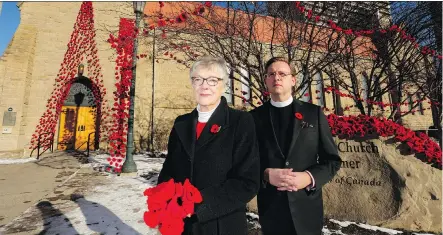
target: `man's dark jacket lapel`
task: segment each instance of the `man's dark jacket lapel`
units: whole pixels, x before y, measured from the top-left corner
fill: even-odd
[[[288,156],[292,156],[292,153],[293,151],[302,128],[301,126],[302,122],[303,121],[295,117],[295,113],[299,113],[303,115],[304,111],[304,109],[303,104],[299,101],[294,99],[293,104],[292,102],[294,113],[291,118],[295,119],[294,121],[292,139],[290,143],[288,154]]]
[[[290,145],[288,153],[288,156],[290,156],[292,151],[293,151],[301,130],[301,126],[302,120],[300,120],[295,117],[295,113],[299,112],[299,113],[303,114],[303,104],[297,100],[294,99],[293,103],[292,104],[294,112],[292,116],[287,118],[291,118],[295,119],[294,122]],[[271,106],[270,102],[267,102],[263,105],[265,105],[265,115],[263,115],[267,131],[265,131],[271,135],[272,135],[271,142],[272,140],[272,145],[270,146],[276,146],[282,158],[286,158],[283,153],[281,147],[279,146],[275,132],[274,126],[272,120],[273,119],[271,111]]]

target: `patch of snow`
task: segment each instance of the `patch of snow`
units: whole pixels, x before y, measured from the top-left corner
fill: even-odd
[[[372,230],[377,231],[377,230],[380,231],[391,234],[402,234],[403,232],[391,229],[379,227],[378,226],[374,226],[366,224],[364,224],[358,223],[360,224],[355,224],[358,226],[363,228]]]
[[[323,227],[322,230],[322,235],[347,235],[345,234],[339,230],[331,230],[325,227]]]
[[[251,219],[258,220],[259,218],[260,217],[256,214],[251,212],[247,212],[246,215],[250,217]]]
[[[258,220],[259,218],[260,217],[256,214],[251,212],[247,212],[246,214],[247,220],[250,225],[250,228],[255,229],[261,229],[261,226]]]
[[[36,160],[38,159],[34,158],[29,157],[31,158],[14,159],[0,159],[0,165],[15,164],[20,164],[25,163],[38,161]]]
[[[330,219],[330,221],[339,225],[342,227],[346,227],[352,224],[356,224],[354,222],[344,221],[339,221],[334,219]]]
[[[149,155],[145,154],[136,154],[138,155],[133,155],[134,162],[136,163],[137,169],[137,175],[139,176],[154,172],[158,174],[161,170],[163,163],[165,159],[163,158],[150,158]],[[90,161],[89,165],[94,168],[106,167],[110,166],[107,160],[107,158],[111,156],[108,154],[98,154],[100,155],[91,156],[87,159]]]
[[[393,235],[398,234],[402,234],[403,232],[392,229],[384,228],[376,226],[366,224],[358,223],[347,221],[339,221],[334,219],[330,219],[330,221],[339,225],[342,227],[346,227],[352,224],[356,225],[362,228],[375,231],[379,231],[391,234]]]

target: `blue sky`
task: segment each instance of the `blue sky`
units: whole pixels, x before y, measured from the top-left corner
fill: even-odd
[[[19,10],[16,6],[17,2],[3,2],[0,17],[0,56],[2,56],[5,50],[12,38],[20,22],[20,15]]]
[[[10,42],[20,22],[20,13],[18,7],[16,6],[17,2],[3,2],[0,17],[0,56],[2,56],[6,48]],[[226,2],[214,2],[215,5],[226,7]]]
[[[0,17],[0,56],[2,56],[6,48],[10,42],[20,22],[20,15],[19,10],[16,6],[17,2],[3,2]],[[214,2],[214,4],[220,6],[225,7],[227,6],[226,2]]]

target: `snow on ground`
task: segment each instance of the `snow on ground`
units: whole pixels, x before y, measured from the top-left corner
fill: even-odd
[[[113,184],[102,185],[95,188],[92,193],[76,200],[79,207],[72,211],[61,216],[50,218],[50,225],[46,227],[46,234],[61,234],[65,235],[76,234],[128,234],[137,234],[158,235],[157,230],[149,228],[143,221],[143,213],[147,210],[146,201],[147,198],[142,194],[146,188],[154,186],[157,180],[157,176],[152,176],[152,172],[158,173],[162,167],[163,159],[155,158],[148,158],[144,155],[135,155],[134,159],[137,165],[138,171],[137,176],[118,176],[112,173],[108,177]],[[103,167],[107,166],[107,159],[108,155],[98,155],[91,159],[90,167]],[[151,177],[147,181],[144,177],[151,172]]]
[[[161,158],[150,158],[148,154],[134,156],[138,171],[136,176],[118,176],[110,173],[107,177],[112,183],[95,187],[88,195],[76,197],[77,208],[67,213],[57,216],[51,217],[44,221],[45,234],[61,234],[65,235],[78,234],[123,234],[128,235],[135,234],[158,235],[158,230],[149,228],[143,221],[143,213],[147,210],[146,201],[147,198],[143,195],[144,190],[155,185],[164,160]],[[401,234],[404,232],[369,225],[345,221],[339,221],[331,219],[327,223],[322,230],[324,235],[334,235],[361,234],[359,233],[345,233],[341,230],[346,227],[353,226],[365,232],[364,234],[383,234],[390,235]],[[97,170],[103,170],[108,166],[107,159],[109,155],[103,154],[90,157],[88,165]],[[251,213],[247,213],[247,216],[251,231],[261,229],[258,220],[258,215]]]
[[[334,230],[323,227],[322,230],[322,235],[347,235],[339,230]]]
[[[322,230],[323,234],[324,235],[338,234],[342,234],[347,235],[341,231],[344,228],[354,225],[358,227],[358,230],[362,230],[362,229],[366,232],[363,234],[383,234],[390,235],[403,234],[403,232],[397,230],[380,227],[366,224],[358,223],[347,221],[340,221],[333,219],[329,219],[329,222],[331,222],[337,225],[339,225],[339,229],[335,230],[327,228],[327,226],[324,226]],[[435,234],[423,233],[409,233],[407,234],[418,235],[433,235]],[[355,230],[357,229],[352,229]]]
[[[336,224],[337,224],[341,227],[347,227],[353,224],[358,226],[367,230],[378,231],[394,235],[398,234],[402,234],[403,232],[391,229],[383,228],[381,227],[364,224],[347,221],[340,221],[332,219],[328,220]],[[329,230],[326,228],[324,228],[324,230]],[[324,234],[329,234],[325,232],[327,231],[323,231],[326,233]]]
[[[30,162],[34,162],[38,160],[37,159],[33,157],[31,158],[14,159],[0,159],[0,165],[14,164],[18,164]]]

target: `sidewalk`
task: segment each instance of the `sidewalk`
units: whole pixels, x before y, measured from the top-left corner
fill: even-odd
[[[61,152],[54,152],[56,153],[44,156],[38,161],[34,159],[27,159],[29,162],[11,161],[18,164],[4,164],[9,162],[0,158],[0,234],[37,234],[42,230],[37,225],[42,219],[41,213],[32,213],[35,206],[40,204],[45,201],[50,202],[52,205],[64,207],[65,202],[70,200],[71,194],[85,191],[91,186],[100,182],[100,178],[96,172],[82,164],[86,159],[83,156],[71,153]],[[17,223],[13,221],[16,217],[21,218],[27,218],[21,223]]]
[[[141,159],[136,161],[139,168],[139,175],[121,176],[98,171],[99,167],[106,165],[106,154],[99,157],[91,159],[91,163],[83,165],[74,176],[69,179],[63,186],[58,187],[51,193],[22,213],[12,221],[0,228],[0,234],[37,234],[61,234],[65,235],[80,234],[157,234],[157,230],[151,229],[144,224],[143,215],[146,209],[146,199],[143,195],[144,189],[156,181],[156,177],[146,180],[142,177],[153,177],[153,174],[144,175],[146,165],[150,165],[148,171],[159,171],[162,165],[163,159]]]

